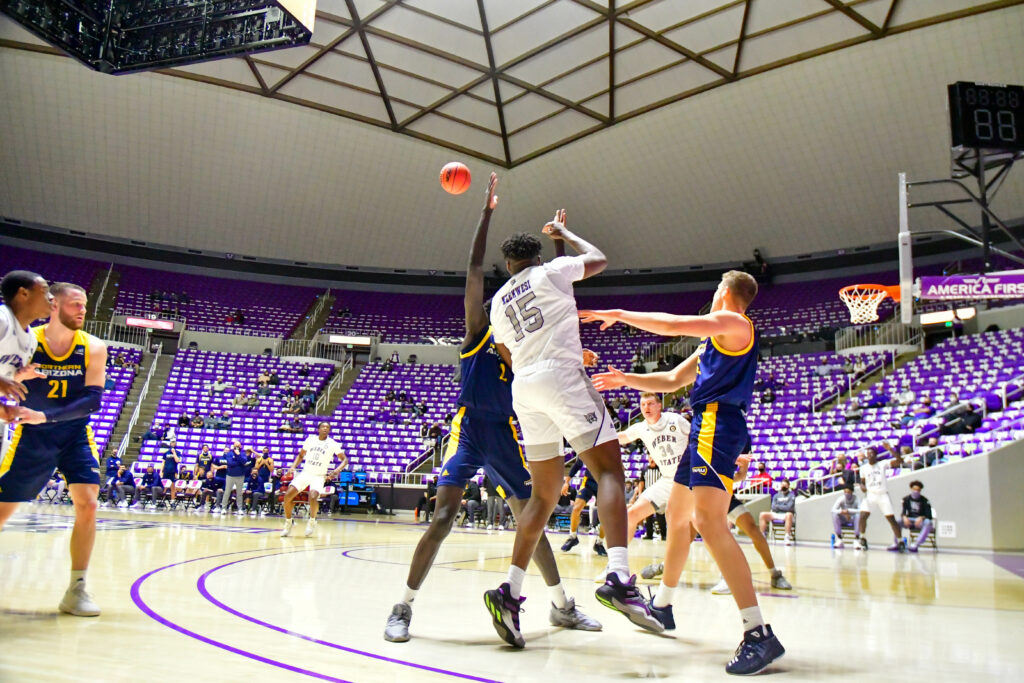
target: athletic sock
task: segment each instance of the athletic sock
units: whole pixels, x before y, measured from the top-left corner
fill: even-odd
[[[608,568],[609,572],[614,572],[623,583],[627,582],[630,577],[630,572],[628,562],[628,549],[624,546],[607,548],[608,558]]]
[[[676,587],[669,587],[662,580],[659,584],[652,604],[656,607],[663,608],[672,604],[674,594]]]
[[[525,570],[514,565],[510,565],[508,576],[508,582],[510,587],[511,596],[515,599],[520,598],[523,581],[525,576]]]
[[[405,589],[402,600],[402,602],[410,606],[411,606],[417,595],[419,589],[412,589],[407,586]]]
[[[551,600],[555,607],[559,609],[564,609],[568,603],[567,597],[563,586],[561,582],[553,586],[548,586],[548,588]]]
[[[71,570],[71,574],[70,587],[73,587],[80,581],[84,583],[87,570]]]
[[[775,578],[782,575],[782,571],[777,568],[771,568],[770,572],[773,579],[774,578]]]
[[[570,539],[576,539],[577,537],[577,532],[575,531],[570,531],[569,536]]]
[[[751,607],[745,608],[740,610],[740,614],[743,624],[743,630],[746,632],[758,627],[764,628],[765,622],[761,613],[759,606],[756,605]]]

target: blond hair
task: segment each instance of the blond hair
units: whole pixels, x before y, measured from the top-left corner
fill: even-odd
[[[758,286],[754,277],[748,273],[736,270],[732,270],[723,274],[722,278],[722,282],[729,290],[735,301],[742,309],[746,310],[752,302],[756,296],[758,291]]]

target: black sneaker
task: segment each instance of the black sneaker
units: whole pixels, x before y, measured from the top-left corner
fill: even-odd
[[[756,627],[746,632],[732,659],[726,666],[726,673],[736,675],[753,675],[761,672],[774,661],[780,658],[785,654],[785,650],[772,631],[769,624],[762,627]]]
[[[579,539],[575,536],[570,536],[567,540],[561,547],[561,551],[565,552],[569,552],[572,548],[579,544]]]
[[[492,623],[499,636],[506,642],[516,648],[523,648],[526,642],[520,631],[519,622],[520,605],[526,598],[514,599],[511,595],[510,586],[507,582],[493,590],[489,590],[484,593],[484,601],[492,618]]]
[[[672,604],[659,608],[652,603],[650,605],[650,612],[663,626],[665,630],[675,630],[675,625]]]
[[[593,548],[594,552],[599,556],[603,557],[607,557],[608,554],[604,545],[600,540],[595,542]]]
[[[631,576],[628,582],[623,584],[614,571],[609,573],[605,584],[596,590],[596,598],[604,605],[625,615],[635,624],[647,630],[657,633],[664,631],[664,624],[651,614],[649,602],[642,597],[635,584],[636,576]]]

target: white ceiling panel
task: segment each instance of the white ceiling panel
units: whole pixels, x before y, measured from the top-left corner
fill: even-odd
[[[896,9],[893,21],[894,25],[901,25],[939,15],[966,9],[990,3],[986,0],[901,0]]]
[[[500,136],[500,126],[495,106],[467,96],[460,96],[438,109],[439,112],[485,128]]]
[[[666,33],[666,37],[695,52],[700,53],[728,42],[738,40],[740,33],[744,11],[744,5],[739,5],[724,11]]]
[[[648,38],[643,34],[627,26],[617,23],[614,29],[614,42],[616,50],[621,49]]]
[[[442,87],[418,78],[384,68],[380,68],[380,73],[386,90],[389,96],[397,97],[409,103],[425,106],[434,102],[451,93],[451,89]]]
[[[869,35],[868,30],[839,12],[833,12],[828,14],[793,25],[785,30],[763,34],[746,40],[740,62],[740,72],[744,71],[785,59],[794,55],[831,45],[853,38]]]
[[[557,2],[534,13],[522,20],[495,33],[492,28],[491,40],[496,64],[502,64],[519,55],[558,37],[568,31],[600,16],[592,11],[572,2]]]
[[[309,67],[306,71],[334,80],[377,92],[378,88],[369,63],[367,61],[334,52],[330,52],[319,59]]]
[[[608,60],[603,60],[571,73],[571,74],[546,85],[544,89],[575,102],[589,97],[607,88],[609,84]]]
[[[470,29],[477,31],[481,30],[480,14],[476,2],[460,2],[448,0],[405,0],[405,4],[445,18],[458,23]]]
[[[258,83],[250,68],[242,58],[231,58],[210,61],[188,66],[176,67],[175,70],[211,77],[252,87],[259,87]]]
[[[254,60],[257,68],[268,87],[272,87],[278,82],[290,73],[288,70],[270,65],[259,63]]]
[[[752,34],[832,9],[824,0],[791,0],[775,1],[753,0],[750,5],[750,10],[748,18],[747,33]]]
[[[430,114],[410,124],[409,128],[425,135],[447,141],[455,145],[477,149],[490,156],[500,158],[504,156],[500,135],[494,135],[440,116]]]
[[[429,79],[456,87],[466,84],[481,75],[481,71],[464,65],[385,38],[368,35],[368,41],[375,60],[382,64],[412,73],[420,74]],[[472,41],[482,43],[482,38],[473,36]]]
[[[567,138],[599,124],[595,119],[572,110],[566,110],[561,113],[549,118],[514,135],[510,136],[509,143],[513,159],[519,158],[544,147],[557,143]]]
[[[507,128],[510,133],[538,119],[551,114],[564,108],[561,104],[550,99],[530,93],[526,93],[505,105],[503,109]]]
[[[495,100],[495,96],[493,83],[490,78],[479,85],[471,89],[469,92],[476,96],[487,100],[493,103]]]
[[[852,3],[848,3],[852,9],[877,26],[882,27],[888,14],[889,10],[893,3],[893,0],[866,0],[862,2]]]
[[[678,92],[684,92],[721,79],[717,74],[692,61],[687,61],[659,73],[616,89],[616,107],[619,112],[627,113],[661,101]]]
[[[343,18],[351,19],[346,0],[317,0],[317,11]]]
[[[365,93],[341,86],[332,85],[307,76],[300,75],[292,79],[279,90],[281,94],[320,104],[340,110],[353,113],[383,122],[389,121],[382,99],[379,95]]]
[[[615,76],[617,85],[630,80],[642,74],[647,73],[672,62],[685,58],[680,53],[652,40],[649,40],[615,54]]]
[[[542,5],[546,4],[549,0],[484,0],[484,5],[489,27],[492,32],[521,16]],[[448,0],[441,0],[448,3]]]
[[[324,18],[317,18],[314,23],[314,32],[311,39],[311,43],[319,46],[323,46],[335,40],[348,30],[345,26],[331,21]]]
[[[659,32],[669,27],[690,19],[716,10],[728,5],[733,4],[724,0],[657,0],[628,13],[628,17],[647,27]]]
[[[701,54],[704,58],[727,70],[732,71],[735,64],[735,59],[738,48],[738,44],[733,44],[709,53]]]
[[[569,39],[513,67],[506,69],[507,73],[532,83],[540,83],[572,69],[587,61],[608,54],[608,28],[606,24],[601,24],[596,27]]]
[[[299,66],[307,60],[321,52],[319,48],[308,46],[297,47],[260,53],[256,56],[260,61],[267,62],[283,67],[291,69]]]
[[[463,58],[480,65],[488,65],[486,47],[483,39],[479,34],[398,6],[388,10],[372,23],[373,28],[388,32]]]

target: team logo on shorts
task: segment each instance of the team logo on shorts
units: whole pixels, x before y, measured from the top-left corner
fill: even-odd
[[[692,472],[696,473],[703,476],[707,475],[709,469],[705,466],[698,466],[692,468]]]
[[[586,419],[588,423],[594,423],[598,421],[598,419],[596,415],[596,413],[592,412],[585,415],[585,419]]]

